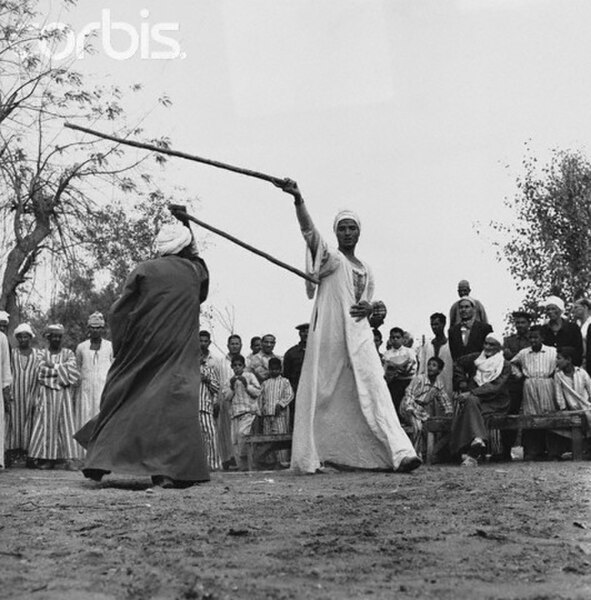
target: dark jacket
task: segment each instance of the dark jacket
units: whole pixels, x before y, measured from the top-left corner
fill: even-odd
[[[575,352],[572,363],[576,366],[582,366],[583,346],[583,342],[580,328],[577,324],[569,322],[562,318],[562,326],[555,334],[550,328],[548,324],[542,325],[542,337],[544,345],[553,346],[557,348],[568,346],[574,348]]]
[[[449,328],[448,337],[452,359],[455,361],[462,356],[473,353],[481,353],[484,341],[486,336],[493,331],[491,326],[474,320],[466,346],[464,345],[462,339],[461,324],[457,324]]]

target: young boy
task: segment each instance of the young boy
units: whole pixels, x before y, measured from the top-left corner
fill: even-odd
[[[423,423],[431,416],[450,416],[453,412],[453,405],[445,391],[443,381],[440,376],[445,366],[443,360],[438,357],[431,357],[427,363],[427,372],[414,378],[406,389],[405,395],[400,406],[401,421],[408,424],[412,427],[411,440],[418,454],[422,451],[422,433]]]
[[[269,378],[263,382],[260,402],[264,435],[271,434],[289,434],[289,405],[295,396],[288,379],[281,376],[282,364],[279,358],[273,357],[268,360]],[[274,453],[274,463],[284,468],[289,467],[289,450],[280,450]]]
[[[511,364],[519,369],[521,374],[525,378],[523,390],[522,413],[526,415],[539,415],[555,411],[553,374],[556,368],[556,351],[554,347],[544,345],[542,341],[542,331],[540,326],[535,325],[530,328],[529,334],[530,348],[524,348],[511,360]],[[522,441],[524,449],[524,460],[542,460],[546,452],[546,432],[535,430],[523,430],[522,435]]]
[[[245,436],[250,434],[254,421],[259,412],[258,399],[261,389],[255,374],[245,371],[245,358],[239,354],[232,357],[231,366],[234,374],[224,388],[223,393],[224,401],[231,403],[231,433],[234,455],[239,470],[243,471],[247,470],[247,454],[245,444]]]
[[[591,411],[591,378],[587,372],[581,368],[574,366],[573,361],[576,351],[571,347],[562,347],[557,350],[557,370],[554,376],[554,382],[557,406],[559,410],[578,410]],[[569,434],[565,432],[548,432],[548,447],[550,457],[557,457],[570,449]],[[585,452],[589,452],[589,436],[585,441]]]
[[[390,348],[384,354],[384,358],[385,377],[397,413],[399,413],[400,405],[407,387],[410,383],[415,374],[417,364],[415,352],[403,345],[403,340],[404,332],[401,328],[395,327],[390,330],[389,343]]]

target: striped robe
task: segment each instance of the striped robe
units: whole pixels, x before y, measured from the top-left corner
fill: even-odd
[[[12,386],[13,401],[10,406],[8,413],[7,450],[13,450],[28,451],[33,413],[33,404],[38,385],[38,374],[40,355],[34,348],[29,355],[24,355],[17,349],[12,349],[11,354],[11,364],[13,381]]]
[[[31,458],[54,460],[75,458],[78,453],[76,443],[73,438],[75,428],[72,386],[79,382],[79,373],[75,355],[72,350],[64,348],[56,354],[50,354],[49,350],[42,350],[38,377],[39,385],[34,404],[34,412],[29,452]],[[52,369],[47,365],[51,362],[55,363]]]
[[[277,376],[279,377],[266,379],[262,384],[262,390],[260,398],[261,410],[263,425],[263,434],[286,434],[290,432],[289,404],[293,401],[294,395],[291,385],[288,379],[282,376]],[[287,449],[276,451],[276,459],[280,462],[288,462],[290,453]],[[277,417],[275,414],[275,410],[278,405],[283,409]]]
[[[12,378],[10,366],[10,350],[7,338],[4,333],[0,332],[0,394],[2,397],[2,404],[0,404],[0,468],[4,468],[4,457],[5,427],[5,415],[3,394],[3,390],[11,385],[12,381]]]
[[[212,362],[205,359],[200,366],[201,374],[199,408],[199,419],[203,441],[210,470],[221,470],[221,462],[218,449],[217,434],[213,414],[213,410],[218,392],[220,387],[217,369]],[[210,380],[209,383],[203,383],[203,376],[207,376]]]

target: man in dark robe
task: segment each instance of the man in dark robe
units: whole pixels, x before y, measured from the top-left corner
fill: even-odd
[[[309,323],[304,323],[296,326],[300,338],[300,342],[286,351],[283,362],[283,374],[289,381],[296,397],[297,397],[297,389],[302,369],[304,359],[309,328]],[[295,411],[295,404],[296,398],[294,397],[290,413],[290,431],[293,427]]]
[[[200,373],[199,364],[199,310],[208,293],[208,272],[205,264],[197,255],[190,228],[177,223],[163,226],[155,241],[160,257],[139,264],[127,279],[122,295],[113,305],[110,318],[114,358],[102,395],[100,413],[76,434],[76,439],[88,449],[83,471],[86,476],[98,482],[104,474],[111,472],[151,476],[154,485],[165,487],[185,487],[194,483],[209,480],[208,466],[198,419]]]

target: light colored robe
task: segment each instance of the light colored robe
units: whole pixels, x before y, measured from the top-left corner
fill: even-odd
[[[10,364],[10,350],[7,338],[5,334],[0,331],[0,392],[12,383],[12,378]],[[4,401],[2,397],[2,404],[0,407],[0,468],[4,468],[4,461],[5,425],[5,412]]]
[[[383,368],[374,344],[372,331],[367,320],[357,321],[349,315],[350,307],[356,303],[352,264],[341,252],[329,249],[316,230],[302,231],[309,248],[317,246],[315,258],[308,249],[307,272],[320,279],[311,319],[306,351],[299,384],[294,427],[291,468],[302,473],[314,473],[324,461],[355,468],[374,469],[397,469],[403,458],[416,456],[411,442],[399,423],[383,374]],[[370,301],[373,293],[373,278],[368,266],[364,265],[367,275],[360,299]]]

